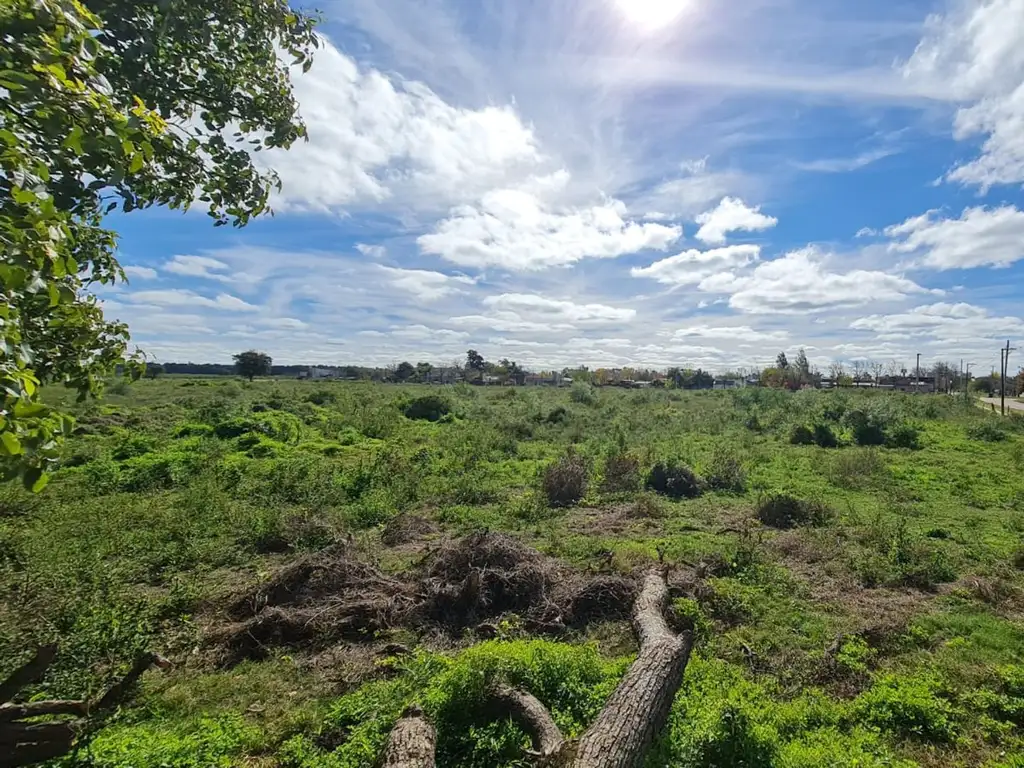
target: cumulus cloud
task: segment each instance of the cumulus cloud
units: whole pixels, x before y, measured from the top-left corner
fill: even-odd
[[[921,254],[921,265],[940,270],[963,269],[988,266],[1006,267],[1024,258],[1024,213],[1013,206],[1003,206],[994,210],[981,207],[967,208],[959,219],[940,218],[932,211],[886,229],[884,233],[895,241],[889,246],[892,251]]]
[[[529,271],[569,265],[587,258],[612,258],[649,249],[664,250],[682,235],[681,228],[625,220],[626,208],[621,202],[613,200],[589,207],[559,208],[548,205],[535,193],[521,189],[500,189],[486,193],[479,204],[459,207],[431,233],[421,236],[417,242],[424,253],[437,255],[453,263],[474,268],[498,267],[511,271]]]
[[[201,307],[236,312],[245,312],[258,311],[259,307],[248,303],[234,296],[222,293],[212,299],[188,290],[177,289],[138,291],[125,295],[125,300],[137,305],[147,305],[157,307]]]
[[[879,271],[857,270],[843,273],[832,271],[825,266],[823,255],[814,248],[807,248],[761,264],[749,273],[722,272],[704,279],[699,286],[702,291],[729,295],[729,306],[742,312],[763,314],[776,313],[791,314],[823,310],[829,308],[861,306],[872,302],[901,300],[910,295],[929,292],[909,279]]]
[[[229,280],[229,276],[221,273],[229,269],[229,265],[219,260],[204,256],[190,255],[177,255],[161,267],[163,271],[183,276],[194,277],[224,281]]]
[[[151,268],[137,265],[124,265],[123,269],[125,273],[129,278],[146,279],[153,279],[157,277],[157,271]]]
[[[725,244],[727,234],[734,231],[763,231],[779,224],[777,219],[760,213],[760,207],[751,208],[738,198],[727,197],[722,199],[717,207],[696,217],[696,221],[701,227],[696,236],[700,241],[711,244]]]
[[[761,250],[759,246],[751,245],[737,245],[707,251],[689,250],[674,256],[655,262],[648,266],[631,270],[631,276],[652,278],[663,284],[672,285],[696,285],[706,278],[721,271],[744,267],[758,260]]]
[[[449,322],[456,326],[486,329],[508,333],[527,333],[540,334],[559,333],[585,328],[595,328],[625,324],[636,318],[636,310],[594,303],[582,304],[569,300],[551,298],[533,294],[519,294],[508,293],[488,297],[482,302],[488,313],[452,317]]]
[[[295,93],[308,129],[309,142],[300,142],[287,151],[270,151],[254,156],[256,162],[279,173],[284,187],[275,204],[278,208],[330,212],[352,205],[370,205],[388,200],[432,210],[475,199],[480,193],[534,168],[543,160],[531,127],[523,123],[511,106],[490,106],[477,110],[453,107],[422,83],[397,81],[373,69],[363,68],[325,40],[310,72],[293,80]]]
[[[988,310],[966,303],[937,303],[917,307],[906,312],[886,315],[872,315],[855,320],[851,325],[852,329],[876,332],[882,340],[898,340],[910,337],[929,337],[938,342],[962,342],[974,339],[994,339],[1017,333],[1024,323],[1021,318],[992,316]]]
[[[983,0],[976,2],[959,1],[948,15],[930,17],[925,35],[913,55],[904,67],[904,76],[936,90],[941,89],[968,104],[958,110],[954,123],[954,136],[961,140],[980,135],[986,136],[980,157],[957,167],[946,176],[950,180],[986,188],[999,184],[1014,184],[1024,181],[1024,0]]]
[[[389,276],[391,284],[403,290],[429,301],[433,301],[460,292],[458,285],[471,285],[475,283],[474,279],[461,275],[450,276],[446,274],[432,271],[408,269],[380,266],[380,270]]]
[[[768,331],[755,329],[747,325],[739,326],[697,326],[679,329],[675,331],[672,338],[676,341],[683,341],[693,338],[710,339],[749,343],[756,342],[786,342],[790,337],[789,332],[784,330]]]

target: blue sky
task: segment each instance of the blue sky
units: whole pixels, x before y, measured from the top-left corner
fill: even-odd
[[[324,45],[310,73],[294,79],[310,142],[255,158],[279,173],[284,189],[273,201],[276,215],[241,230],[215,229],[201,212],[143,211],[114,219],[129,282],[103,294],[107,314],[128,322],[136,344],[157,361],[227,361],[237,350],[260,348],[282,363],[389,364],[402,360],[444,363],[463,358],[468,347],[537,368],[568,365],[732,368],[768,365],[779,351],[805,347],[812,362],[896,361],[969,359],[982,371],[997,365],[999,344],[1024,335],[1024,0],[863,0],[473,0],[349,0],[322,5]]]

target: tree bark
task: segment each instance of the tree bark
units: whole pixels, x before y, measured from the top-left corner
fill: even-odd
[[[680,687],[692,648],[693,638],[691,631],[676,635],[663,617],[669,595],[664,572],[658,569],[649,572],[645,578],[643,588],[634,606],[633,622],[641,647],[639,654],[595,721],[581,738],[570,768],[639,768],[650,746],[665,725],[676,693]]]
[[[383,768],[435,768],[436,733],[432,725],[427,721],[419,707],[413,706],[408,708],[392,730],[384,753]]]
[[[492,690],[492,702],[521,727],[531,738],[533,745],[531,755],[541,758],[550,758],[559,754],[565,745],[565,739],[545,706],[531,694],[507,686],[499,685]]]

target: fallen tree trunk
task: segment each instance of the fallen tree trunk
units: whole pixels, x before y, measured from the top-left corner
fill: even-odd
[[[87,719],[90,714],[112,709],[122,701],[132,686],[150,666],[168,667],[170,663],[155,653],[145,653],[137,657],[130,671],[102,695],[93,701],[79,700],[64,700],[10,703],[11,699],[23,688],[41,679],[56,657],[57,646],[44,646],[27,662],[13,672],[0,686],[0,717],[0,768],[22,768],[69,754],[76,746],[76,741],[81,733],[87,730],[89,723]],[[20,722],[43,715],[52,716],[72,715],[74,720],[44,722]]]
[[[432,725],[427,721],[419,707],[414,706],[408,708],[390,733],[383,760],[383,768],[435,768],[436,733]]]
[[[566,742],[545,706],[529,693],[504,686],[496,686],[491,693],[492,702],[501,714],[512,719],[529,735],[534,745],[530,753],[544,765],[561,768],[639,768],[652,744],[666,724],[675,695],[680,687],[693,645],[693,632],[674,633],[665,618],[668,590],[665,571],[660,568],[648,572],[633,609],[633,625],[640,643],[640,653],[594,722],[576,743]],[[417,707],[411,715],[407,713],[393,729],[385,754],[384,768],[433,768],[436,735]]]

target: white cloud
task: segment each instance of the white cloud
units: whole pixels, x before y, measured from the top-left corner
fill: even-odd
[[[372,245],[361,243],[355,244],[355,249],[362,254],[369,257],[379,259],[387,255],[387,249],[381,245]]]
[[[203,307],[222,310],[243,312],[258,311],[259,307],[250,304],[234,296],[222,293],[211,299],[187,290],[179,289],[138,291],[125,295],[125,300],[137,305],[147,305],[157,307]]]
[[[230,280],[228,275],[218,273],[229,269],[229,265],[219,260],[204,256],[188,255],[176,255],[168,262],[163,265],[162,270],[168,272],[184,276],[195,277],[224,281]]]
[[[984,190],[995,184],[1012,184],[1024,181],[1024,0],[960,0],[947,15],[930,17],[926,33],[914,54],[904,67],[905,78],[933,88],[943,87],[955,98],[972,103],[959,109],[954,122],[954,136],[962,140],[978,135],[987,135],[980,157],[956,168],[946,176],[950,180],[978,186]]]
[[[462,327],[488,329],[505,333],[556,334],[587,328],[595,328],[628,323],[636,318],[636,309],[615,307],[596,303],[581,304],[568,300],[556,299],[530,294],[501,294],[488,297],[482,302],[488,313],[454,317],[449,320],[450,324]]]
[[[484,299],[484,305],[502,311],[509,311],[524,314],[528,313],[536,318],[546,318],[556,321],[567,321],[574,324],[601,324],[626,322],[636,317],[636,310],[629,308],[618,308],[600,304],[578,304],[572,301],[552,299],[536,295],[522,294],[502,294]]]
[[[157,277],[157,270],[147,267],[135,265],[127,265],[122,267],[128,278],[149,279],[153,279]]]
[[[948,343],[1001,338],[1018,333],[1024,322],[1021,318],[992,316],[987,309],[964,303],[938,303],[930,305],[920,306],[903,313],[884,315],[871,315],[854,321],[851,325],[852,329],[876,332],[879,339],[897,341],[910,337],[931,337],[935,342]]]
[[[755,191],[757,184],[752,178],[736,171],[709,171],[706,166],[707,158],[701,161],[681,164],[681,176],[663,181],[643,193],[634,201],[630,203],[630,210],[645,212],[643,217],[653,220],[658,216],[667,219],[692,217],[707,210],[708,206],[720,201],[726,196]]]
[[[391,284],[403,290],[418,296],[428,301],[433,301],[460,292],[458,285],[470,285],[475,284],[475,280],[469,277],[461,275],[450,276],[442,273],[423,270],[402,269],[392,267],[380,266],[379,269],[389,275]]]
[[[937,219],[933,211],[886,229],[885,234],[895,240],[890,246],[891,251],[922,254],[922,265],[939,270],[962,269],[987,266],[1006,267],[1024,258],[1024,213],[1013,206],[1003,206],[994,210],[981,207],[967,208],[959,219]]]
[[[886,158],[897,154],[897,150],[893,148],[883,148],[862,153],[848,158],[830,158],[794,163],[794,167],[805,171],[823,173],[838,173],[851,172],[865,167]]]
[[[590,207],[558,209],[547,205],[535,194],[519,189],[503,189],[487,192],[479,205],[460,206],[431,233],[420,237],[417,242],[424,253],[434,254],[459,265],[478,268],[499,267],[512,271],[529,271],[573,264],[586,258],[612,258],[648,249],[664,250],[682,235],[681,228],[623,220],[627,210],[622,203],[614,200]]]
[[[676,330],[672,337],[674,341],[684,341],[691,338],[713,339],[737,342],[784,342],[790,338],[790,333],[784,330],[770,331],[758,330],[746,325],[740,326],[699,326],[684,328]]]
[[[830,271],[824,264],[823,255],[812,247],[790,253],[780,259],[762,263],[747,275],[728,271],[704,279],[699,286],[703,292],[730,294],[729,307],[748,313],[802,313],[837,307],[855,307],[878,301],[892,301],[901,300],[912,294],[928,292],[924,288],[905,278],[879,271],[857,270],[844,273]]]
[[[746,266],[758,260],[761,248],[755,245],[737,245],[706,251],[690,250],[656,262],[646,267],[631,269],[631,275],[635,277],[648,277],[668,285],[696,285],[709,276],[724,271]]]
[[[760,213],[760,207],[751,208],[738,198],[726,197],[721,200],[717,208],[697,216],[695,221],[702,226],[695,236],[701,241],[710,244],[725,244],[727,234],[734,231],[763,231],[777,225],[778,219]]]
[[[511,107],[490,106],[476,110],[453,107],[422,83],[396,81],[373,69],[362,68],[325,39],[309,73],[293,78],[296,97],[308,129],[309,142],[299,142],[288,151],[267,151],[254,156],[256,162],[279,173],[284,189],[274,204],[281,208],[328,212],[351,205],[374,204],[387,200],[433,210],[477,198],[481,193],[534,168],[543,160],[531,127],[525,125]]]

